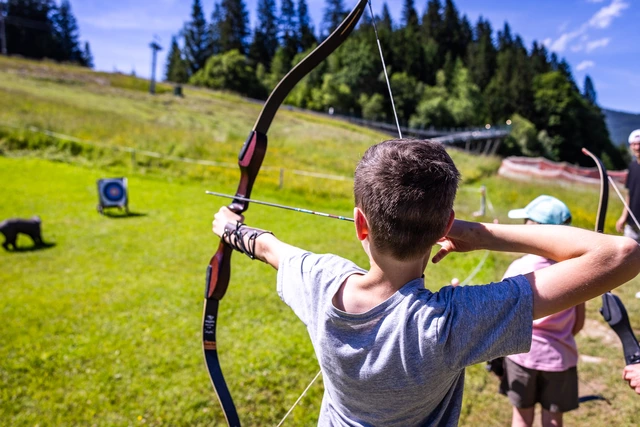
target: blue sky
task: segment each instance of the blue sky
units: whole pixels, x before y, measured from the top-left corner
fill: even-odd
[[[461,14],[466,14],[474,24],[480,15],[490,20],[495,30],[500,29],[507,20],[513,31],[521,35],[529,48],[533,40],[544,42],[549,48],[568,60],[580,87],[587,73],[594,79],[600,105],[612,109],[640,113],[640,2],[635,0],[456,0],[456,4]],[[134,70],[138,76],[150,77],[151,54],[148,45],[156,35],[166,49],[160,53],[158,72],[163,73],[165,58],[172,34],[176,34],[189,17],[192,0],[71,0],[73,10],[79,23],[81,39],[90,41],[97,70],[130,72]],[[314,25],[318,28],[326,0],[307,0]],[[403,0],[387,0],[394,19],[400,19]],[[257,0],[245,0],[251,21],[255,22]],[[202,0],[208,20],[215,0]],[[428,0],[415,0],[418,13],[422,13]],[[377,14],[382,6],[382,0],[373,0],[374,9]],[[347,9],[355,4],[355,0],[343,0]]]

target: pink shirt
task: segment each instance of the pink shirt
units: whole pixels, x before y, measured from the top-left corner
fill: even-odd
[[[576,309],[574,307],[533,321],[533,328],[531,350],[527,353],[516,354],[508,356],[509,359],[526,368],[544,371],[558,372],[577,366],[578,356],[577,347],[572,331],[576,318]],[[535,255],[526,255],[511,264],[505,273],[505,278],[528,273],[553,265],[554,261]]]

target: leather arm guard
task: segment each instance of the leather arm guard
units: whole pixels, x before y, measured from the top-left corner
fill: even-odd
[[[231,223],[226,224],[222,239],[233,249],[247,255],[250,259],[255,259],[256,239],[263,234],[273,234],[272,232],[260,229],[250,227],[243,223],[237,222],[235,225]]]

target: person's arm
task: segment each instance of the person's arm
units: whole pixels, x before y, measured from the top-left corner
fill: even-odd
[[[574,336],[578,334],[582,330],[584,326],[586,314],[586,303],[580,303],[575,308],[576,311],[575,316],[575,321],[574,325],[572,329],[572,335]]]
[[[617,220],[616,225],[616,230],[620,233],[624,232],[624,227],[628,217],[628,212],[625,206],[622,211],[622,213],[619,219]],[[630,206],[630,197],[628,193],[625,198],[626,202],[626,206]]]
[[[627,381],[632,389],[638,394],[640,394],[640,364],[635,364],[631,365],[628,365],[624,368],[623,373],[623,379]]]
[[[572,227],[548,225],[517,225],[483,224],[456,220],[447,236],[440,241],[441,248],[432,259],[435,264],[451,252],[464,252],[472,250],[485,249],[496,251],[530,253],[557,261],[554,265],[525,275],[532,287],[534,308],[533,313],[534,320],[577,305],[602,294],[630,280],[640,272],[640,246],[630,238],[606,235]]]
[[[240,232],[233,235],[225,234],[225,227],[228,230],[235,230],[239,222],[243,222],[243,217],[234,213],[226,207],[222,207],[215,216],[212,226],[213,232],[221,238],[225,235],[224,239],[228,243],[235,243],[235,239],[239,237],[243,238],[244,246],[251,249],[254,257],[272,266],[277,270],[279,265],[280,259],[283,253],[291,248],[291,246],[279,240],[272,234],[263,230],[246,226],[240,228]],[[255,242],[252,242],[252,235],[255,235]]]

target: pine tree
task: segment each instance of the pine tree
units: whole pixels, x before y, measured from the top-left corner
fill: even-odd
[[[560,71],[566,78],[571,84],[574,90],[579,93],[579,91],[572,74],[571,68],[567,61],[563,58],[558,65],[558,71]]]
[[[80,48],[79,35],[79,30],[76,19],[71,10],[71,6],[68,0],[62,0],[59,8],[53,17],[54,26],[57,40],[60,51],[60,60],[82,63],[82,52]]]
[[[297,21],[298,27],[297,32],[299,39],[300,47],[301,51],[305,51],[317,43],[317,40],[314,34],[314,29],[311,23],[306,0],[299,0],[297,7]]]
[[[452,0],[446,0],[444,5],[443,22],[443,30],[439,36],[438,42],[441,49],[441,54],[445,55],[447,52],[451,52],[452,56],[452,61],[462,56],[464,52],[464,48],[461,45],[461,23],[458,11],[455,6]]]
[[[343,20],[346,15],[346,12],[342,0],[327,0],[325,9],[324,13],[323,24],[324,32],[323,30],[325,36],[334,31],[339,25]]]
[[[473,32],[471,24],[468,19],[466,15],[464,15],[461,20],[460,33],[460,57],[464,60],[466,60],[468,48],[471,43],[472,43],[473,39]]]
[[[258,4],[258,23],[254,31],[253,39],[249,48],[249,58],[256,64],[261,63],[267,70],[270,69],[271,62],[279,45],[278,38],[278,28],[276,18],[276,4],[275,0],[260,0]]]
[[[379,27],[384,30],[388,30],[386,31],[391,32],[393,31],[393,21],[387,3],[383,3],[382,14],[379,21]]]
[[[189,74],[193,74],[204,67],[206,61],[212,52],[212,45],[202,7],[201,0],[194,0],[192,5],[191,20],[185,23],[183,30],[184,40],[184,49],[183,53],[188,66]]]
[[[471,77],[472,82],[478,86],[482,91],[486,88],[495,72],[497,52],[492,40],[492,31],[491,24],[487,21],[480,17],[476,25],[473,42],[468,46],[467,62]]]
[[[410,76],[420,81],[424,81],[426,77],[425,73],[426,69],[424,59],[424,51],[421,45],[420,26],[417,13],[415,9],[413,0],[404,0],[402,16],[403,22],[403,27],[395,33],[395,37],[398,41],[397,46],[401,47],[402,55],[396,56],[394,64],[402,71],[406,72]]]
[[[425,11],[422,16],[421,29],[421,38],[425,54],[425,82],[432,87],[436,84],[436,79],[437,71],[443,67],[445,59],[443,55],[444,50],[440,47],[439,43],[443,29],[442,5],[439,0],[429,0]]]
[[[172,37],[170,50],[167,56],[167,61],[165,69],[165,80],[176,83],[185,83],[188,79],[187,67],[182,55],[176,36]]]
[[[530,61],[532,70],[535,75],[542,74],[551,71],[551,67],[549,63],[548,53],[544,45],[539,45],[537,41],[534,41],[532,47],[530,55]]]
[[[90,46],[88,41],[86,41],[84,47],[84,49],[82,53],[82,64],[87,67],[90,68],[94,68],[94,61]]]
[[[416,31],[419,27],[419,23],[418,16],[415,6],[414,0],[405,0],[403,5],[402,16],[402,20],[405,28],[409,27]]]
[[[442,6],[439,0],[429,0],[426,10],[422,18],[422,25],[421,23],[423,37],[425,42],[431,39],[438,41],[440,39],[440,35],[443,30]]]
[[[30,58],[42,58],[47,57],[58,60],[59,53],[53,23],[53,16],[56,10],[56,6],[53,0],[6,0],[6,7],[5,32],[7,43],[7,50],[9,54],[21,55]]]
[[[296,12],[293,0],[281,0],[281,7],[279,23],[279,27],[280,43],[284,50],[284,54],[286,58],[285,62],[290,63],[298,52],[299,46],[299,42],[296,33],[297,26],[296,19]]]
[[[512,47],[514,41],[509,24],[505,22],[504,27],[502,31],[498,31],[498,37],[497,35],[498,43],[498,50],[501,52],[511,47]]]
[[[208,35],[210,46],[210,51],[211,55],[216,55],[221,53],[221,29],[223,18],[223,14],[220,3],[216,1],[214,4],[210,22],[208,26]]]
[[[244,55],[247,53],[247,38],[249,34],[249,17],[243,0],[222,0],[221,5],[222,21],[220,27],[220,44],[221,52],[227,52],[232,50],[236,50]]]
[[[553,52],[550,57],[550,59],[549,63],[551,71],[557,71],[559,68],[559,61],[556,53],[554,52]]]
[[[534,113],[534,107],[533,80],[534,76],[532,70],[528,54],[521,37],[517,35],[514,41],[514,55],[513,74],[512,79],[509,83],[512,96],[515,98],[516,107],[515,112],[525,117],[531,117]]]
[[[592,105],[597,105],[597,96],[594,84],[590,76],[586,75],[584,83],[584,90],[583,97]]]

